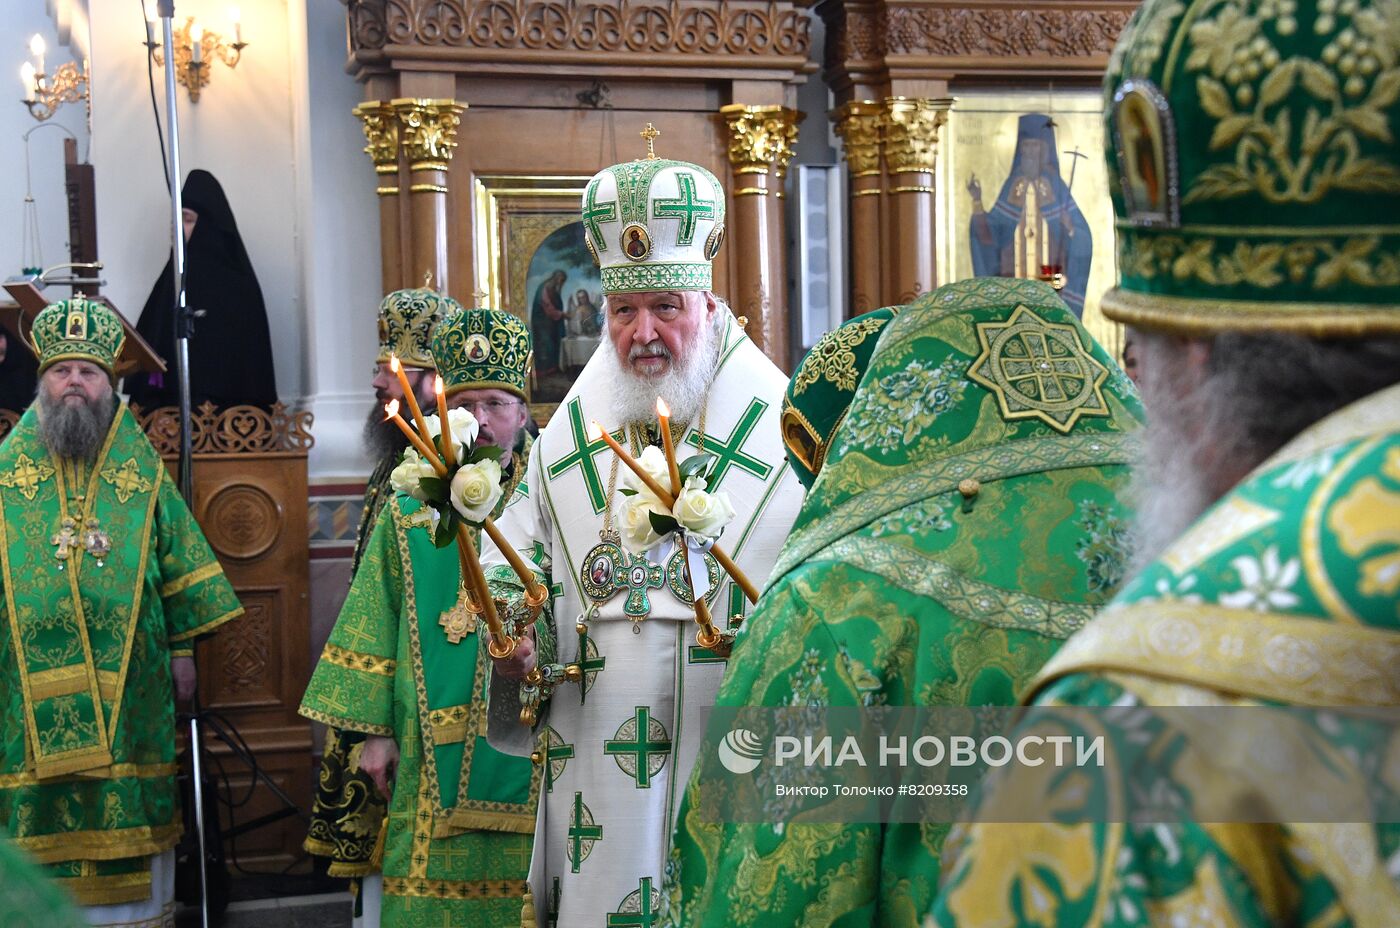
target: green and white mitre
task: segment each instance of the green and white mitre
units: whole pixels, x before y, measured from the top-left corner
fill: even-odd
[[[1110,185],[1117,221],[1120,281],[1101,301],[1106,317],[1136,326],[1184,333],[1271,330],[1327,337],[1400,333],[1400,147],[1400,40],[1393,3],[1370,0],[1299,2],[1275,7],[1241,0],[1207,3],[1149,0],[1139,8],[1112,56],[1105,82],[1106,138]]]
[[[585,189],[582,212],[586,244],[600,267],[604,294],[666,290],[712,290],[712,262],[724,241],[725,193],[719,181],[709,170],[688,162],[657,158],[650,147],[656,131],[648,127],[648,156],[606,168],[592,178]]]

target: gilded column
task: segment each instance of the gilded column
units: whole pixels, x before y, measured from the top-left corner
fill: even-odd
[[[730,189],[734,205],[735,266],[730,295],[735,312],[750,319],[749,334],[771,359],[785,370],[789,368],[785,248],[782,239],[779,161],[785,171],[797,134],[798,112],[783,107],[733,104],[720,108],[729,130]]]
[[[850,314],[856,315],[882,306],[881,212],[881,195],[884,191],[880,137],[885,108],[876,101],[853,101],[842,106],[833,115],[836,133],[843,139],[848,172],[849,253],[851,288]]]
[[[353,112],[362,122],[367,144],[364,150],[371,158],[376,175],[380,210],[381,264],[382,287],[385,293],[402,287],[404,256],[402,252],[401,207],[399,168],[399,136],[393,108],[381,101],[368,101],[354,108]]]
[[[884,148],[890,206],[886,218],[886,241],[889,245],[886,269],[886,300],[903,303],[936,287],[934,225],[934,173],[938,132],[946,121],[950,100],[913,99],[893,97],[885,99]]]
[[[427,271],[432,273],[433,287],[443,293],[449,292],[447,247],[447,174],[453,150],[457,147],[456,134],[465,105],[446,99],[396,99],[391,102],[397,115],[401,146],[409,165],[411,264],[407,278],[417,283]]]

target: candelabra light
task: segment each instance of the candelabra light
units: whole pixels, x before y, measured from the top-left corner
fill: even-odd
[[[90,103],[88,88],[88,66],[85,60],[80,67],[76,62],[68,62],[62,65],[51,75],[45,73],[46,44],[41,35],[35,34],[28,45],[33,59],[24,63],[19,70],[24,91],[23,101],[35,119],[42,122],[50,118],[62,104],[80,102]]]
[[[177,82],[186,87],[192,104],[198,102],[201,90],[210,80],[211,65],[217,59],[233,70],[241,60],[241,51],[248,45],[243,40],[239,10],[235,7],[230,11],[233,27],[233,40],[230,44],[219,34],[207,30],[193,17],[189,17],[181,27],[173,31],[174,61]],[[166,61],[165,49],[155,39],[155,13],[148,5],[147,10],[147,39],[145,44],[157,64],[165,67]]]

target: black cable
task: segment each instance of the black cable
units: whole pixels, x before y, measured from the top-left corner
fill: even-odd
[[[148,83],[155,124],[157,132],[164,176],[167,190],[170,186],[170,176],[168,163],[166,157],[165,145],[158,104],[154,84],[154,49],[147,47],[147,61]],[[140,0],[135,0],[141,11],[143,25],[146,21],[145,4]]]

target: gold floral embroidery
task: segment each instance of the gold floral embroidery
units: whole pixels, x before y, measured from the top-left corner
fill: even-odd
[[[119,502],[127,503],[136,492],[144,493],[149,492],[152,487],[151,483],[143,476],[139,465],[134,458],[129,458],[118,468],[109,464],[100,473],[101,479],[112,485]]]
[[[1400,544],[1400,492],[1385,486],[1376,478],[1369,477],[1360,481],[1334,505],[1327,518],[1328,526],[1337,536],[1339,545],[1348,556],[1359,560],[1361,575],[1359,590],[1365,596],[1394,595],[1400,588],[1400,552],[1395,546]],[[1400,449],[1392,449],[1387,456],[1380,472],[1390,480],[1400,484]],[[1367,558],[1361,557],[1378,546],[1384,547],[1383,552]]]
[[[1382,250],[1379,236],[1359,236],[1336,240],[1309,240],[1250,242],[1237,240],[1233,249],[1218,254],[1219,239],[1176,236],[1137,236],[1129,234],[1122,237],[1120,255],[1126,276],[1148,280],[1169,276],[1179,281],[1197,281],[1215,286],[1248,285],[1268,290],[1285,284],[1309,284],[1321,290],[1349,283],[1366,287],[1393,287],[1400,284],[1400,254]]]
[[[55,471],[47,461],[41,459],[37,463],[22,451],[17,457],[13,470],[0,476],[0,486],[18,489],[27,501],[33,501],[37,493],[38,486],[55,475]]]
[[[881,330],[889,319],[873,318],[853,322],[834,330],[819,340],[793,379],[792,391],[794,395],[799,395],[819,380],[826,379],[832,382],[836,389],[847,392],[856,390],[858,379],[853,349],[862,344],[867,338]]]

